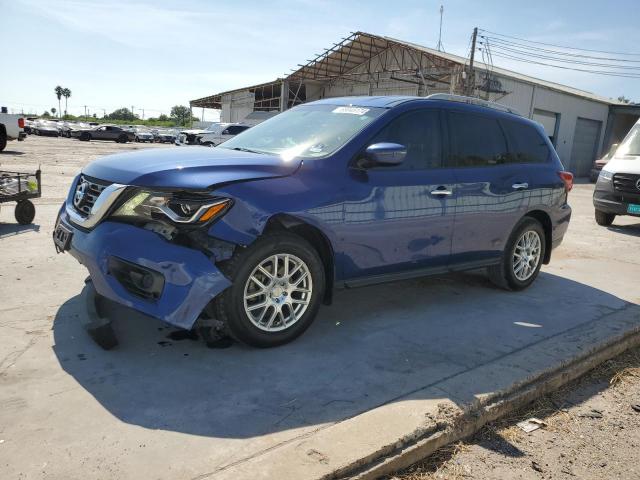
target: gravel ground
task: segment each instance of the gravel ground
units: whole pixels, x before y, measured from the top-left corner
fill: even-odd
[[[388,479],[397,480],[464,479],[640,479],[640,353],[640,348],[636,348],[608,362],[552,395],[544,397],[508,418],[489,424],[469,440],[443,448],[422,462]],[[516,424],[532,417],[542,420],[546,425],[530,433],[523,432]]]

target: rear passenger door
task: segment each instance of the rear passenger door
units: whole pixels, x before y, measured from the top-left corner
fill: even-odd
[[[456,208],[451,265],[470,266],[476,263],[481,264],[499,258],[512,229],[521,216],[526,213],[527,205],[525,201],[530,181],[528,171],[510,156],[507,137],[502,123],[497,116],[459,111],[449,111],[447,116],[450,142],[449,162],[456,166]]]

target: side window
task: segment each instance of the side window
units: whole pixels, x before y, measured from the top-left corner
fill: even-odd
[[[508,156],[506,140],[500,125],[496,119],[480,115],[451,112],[449,118],[451,145],[451,164],[461,167],[478,167],[491,166],[505,163]]]
[[[229,126],[223,133],[223,134],[236,135],[247,129],[249,127],[241,126]]]
[[[439,168],[442,164],[442,153],[440,119],[439,111],[434,109],[424,109],[406,113],[394,119],[388,124],[373,138],[370,144],[388,142],[404,145],[407,149],[407,154],[404,161],[393,169],[408,170]]]
[[[534,127],[520,122],[510,121],[501,121],[507,135],[509,142],[509,163],[543,163],[548,161],[549,157],[549,149],[545,140]]]

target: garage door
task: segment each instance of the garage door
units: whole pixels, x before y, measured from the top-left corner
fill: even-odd
[[[576,124],[569,168],[576,176],[587,176],[590,171],[597,152],[596,152],[602,124],[602,122],[584,118],[578,118]]]

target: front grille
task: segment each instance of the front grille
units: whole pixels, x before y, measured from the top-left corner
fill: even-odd
[[[640,190],[639,186],[640,176],[639,174],[634,174],[618,173],[613,176],[613,185],[615,190],[626,193],[639,194]]]
[[[83,216],[87,216],[90,212],[97,199],[104,189],[110,185],[110,183],[95,179],[94,178],[82,175],[77,184],[73,199],[74,208]]]

